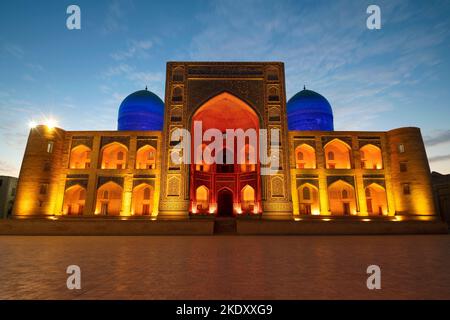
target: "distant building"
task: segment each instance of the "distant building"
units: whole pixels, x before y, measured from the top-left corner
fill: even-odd
[[[15,197],[18,178],[7,176],[0,176],[0,218],[6,218],[11,215]]]
[[[237,217],[259,215],[267,219],[304,219],[309,217],[329,220],[329,216],[341,216],[344,220],[354,218],[366,221],[380,219],[399,220],[431,220],[436,219],[428,160],[419,127],[398,128],[388,131],[334,131],[332,108],[327,99],[318,93],[305,88],[287,101],[285,91],[284,63],[278,62],[169,62],[167,66],[165,102],[148,90],[137,91],[126,98],[119,107],[118,131],[68,131],[50,126],[36,126],[30,133],[21,169],[16,202],[13,211],[14,217],[65,216],[94,217],[147,217],[155,219],[188,219],[200,215]],[[181,155],[175,147],[182,139],[172,140],[172,133],[177,129],[194,129],[195,122],[202,123],[201,135],[208,129],[222,132],[223,142],[219,142],[218,158],[231,161],[183,163],[172,160]],[[238,149],[227,144],[228,129],[255,130],[266,129],[280,132],[280,140],[274,149],[280,151],[275,165],[270,164],[275,173],[261,176],[262,161],[250,162],[248,155],[261,147],[245,142],[245,147]],[[191,149],[191,153],[209,151],[210,145],[202,144],[197,150]],[[235,161],[239,153],[245,161],[239,164]]]
[[[435,200],[436,204],[436,208],[440,215],[447,223],[450,222],[450,174],[444,175],[437,172],[432,172],[432,183]]]

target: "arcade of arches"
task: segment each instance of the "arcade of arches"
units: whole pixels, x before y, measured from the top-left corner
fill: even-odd
[[[123,188],[113,181],[109,181],[99,187],[97,191],[95,213],[96,215],[113,216],[122,215],[123,193]],[[143,183],[133,188],[132,192],[131,213],[132,216],[151,216],[154,211],[154,187],[146,183]],[[69,188],[65,191],[63,207],[63,214],[71,216],[76,215],[82,215],[86,213],[84,212],[86,197],[86,189],[78,184]]]
[[[298,202],[298,211],[300,215],[320,215],[322,213],[326,215],[330,214],[335,216],[358,215],[358,197],[353,186],[342,180],[338,180],[328,186],[327,190],[328,206],[324,206],[323,210],[321,210],[319,191],[317,187],[309,183],[304,183],[297,188]],[[370,216],[386,216],[388,212],[387,197],[385,188],[379,184],[372,183],[364,189],[364,195],[362,195],[366,205],[366,214]],[[328,214],[325,212],[328,208]]]

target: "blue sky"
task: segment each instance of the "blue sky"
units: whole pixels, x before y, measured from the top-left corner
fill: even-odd
[[[419,126],[422,130],[432,170],[450,173],[450,1],[282,1],[213,0],[185,1],[142,1],[134,0],[112,1],[70,1],[58,0],[36,1],[10,0],[0,2],[0,175],[18,175],[29,129],[27,125],[30,120],[53,116],[62,128],[69,130],[116,130],[117,111],[121,100],[129,94],[147,86],[163,99],[166,61],[178,60],[245,61],[281,61],[285,62],[287,94],[288,98],[305,86],[324,95],[333,106],[336,130],[387,130],[403,126]],[[71,3],[81,7],[81,30],[67,30],[66,25],[66,9]],[[366,29],[367,6],[376,3],[381,8],[382,30]]]

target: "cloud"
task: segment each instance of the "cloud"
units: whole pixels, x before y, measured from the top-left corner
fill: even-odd
[[[428,136],[424,137],[424,141],[427,147],[435,146],[436,145],[450,142],[450,130],[441,130],[436,133],[430,136]]]
[[[5,44],[3,47],[4,51],[13,56],[20,59],[23,58],[23,57],[25,53],[23,49],[19,46],[14,44]]]
[[[107,78],[131,73],[134,69],[134,68],[127,64],[123,63],[120,64],[115,66],[110,67],[105,71],[103,75]]]
[[[111,54],[111,57],[115,60],[119,61],[122,60],[126,60],[135,57],[148,57],[148,53],[147,52],[152,46],[152,42],[150,41],[131,41],[131,42],[126,50],[117,52]]]
[[[138,71],[134,66],[124,63],[114,66],[110,67],[103,73],[103,77],[109,79],[115,77],[121,77],[127,80],[132,82],[133,86],[136,86],[144,88],[146,84],[147,85],[160,88],[163,84],[165,79],[164,78],[165,74],[162,72],[154,72]],[[106,91],[110,87],[101,87],[101,91]]]
[[[445,154],[447,155],[442,155],[434,156],[429,158],[429,162],[438,162],[443,161],[450,160],[450,154]]]
[[[41,65],[40,64],[28,63],[26,66],[32,70],[34,71],[43,72],[45,71],[45,68]]]
[[[283,61],[285,65],[287,98],[291,97],[305,85],[328,98],[335,112],[339,126],[350,130],[376,128],[377,119],[387,112],[394,112],[407,103],[411,103],[420,92],[416,87],[435,77],[443,60],[436,50],[437,46],[445,44],[450,34],[448,23],[439,22],[437,11],[401,3],[387,2],[382,4],[382,12],[386,22],[380,31],[370,31],[366,29],[367,6],[351,1],[306,3],[300,7],[296,1],[228,1],[218,0],[211,3],[206,13],[195,16],[200,31],[194,35],[186,53],[192,60],[261,61]],[[416,20],[411,23],[412,16]]]
[[[104,34],[108,34],[120,31],[124,31],[127,30],[127,25],[130,21],[126,21],[125,17],[128,10],[133,7],[133,2],[130,0],[126,1],[122,1],[114,0],[109,5],[106,10],[106,15],[101,31]]]

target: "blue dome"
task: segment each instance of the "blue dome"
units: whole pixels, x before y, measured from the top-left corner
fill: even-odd
[[[148,130],[161,131],[163,127],[164,105],[163,101],[155,94],[146,89],[135,92],[126,97],[120,105],[118,117],[118,130],[123,131],[130,130],[134,131],[143,130]]]
[[[334,131],[332,107],[325,97],[313,91],[304,89],[293,96],[287,103],[288,130],[307,130],[330,131]]]

